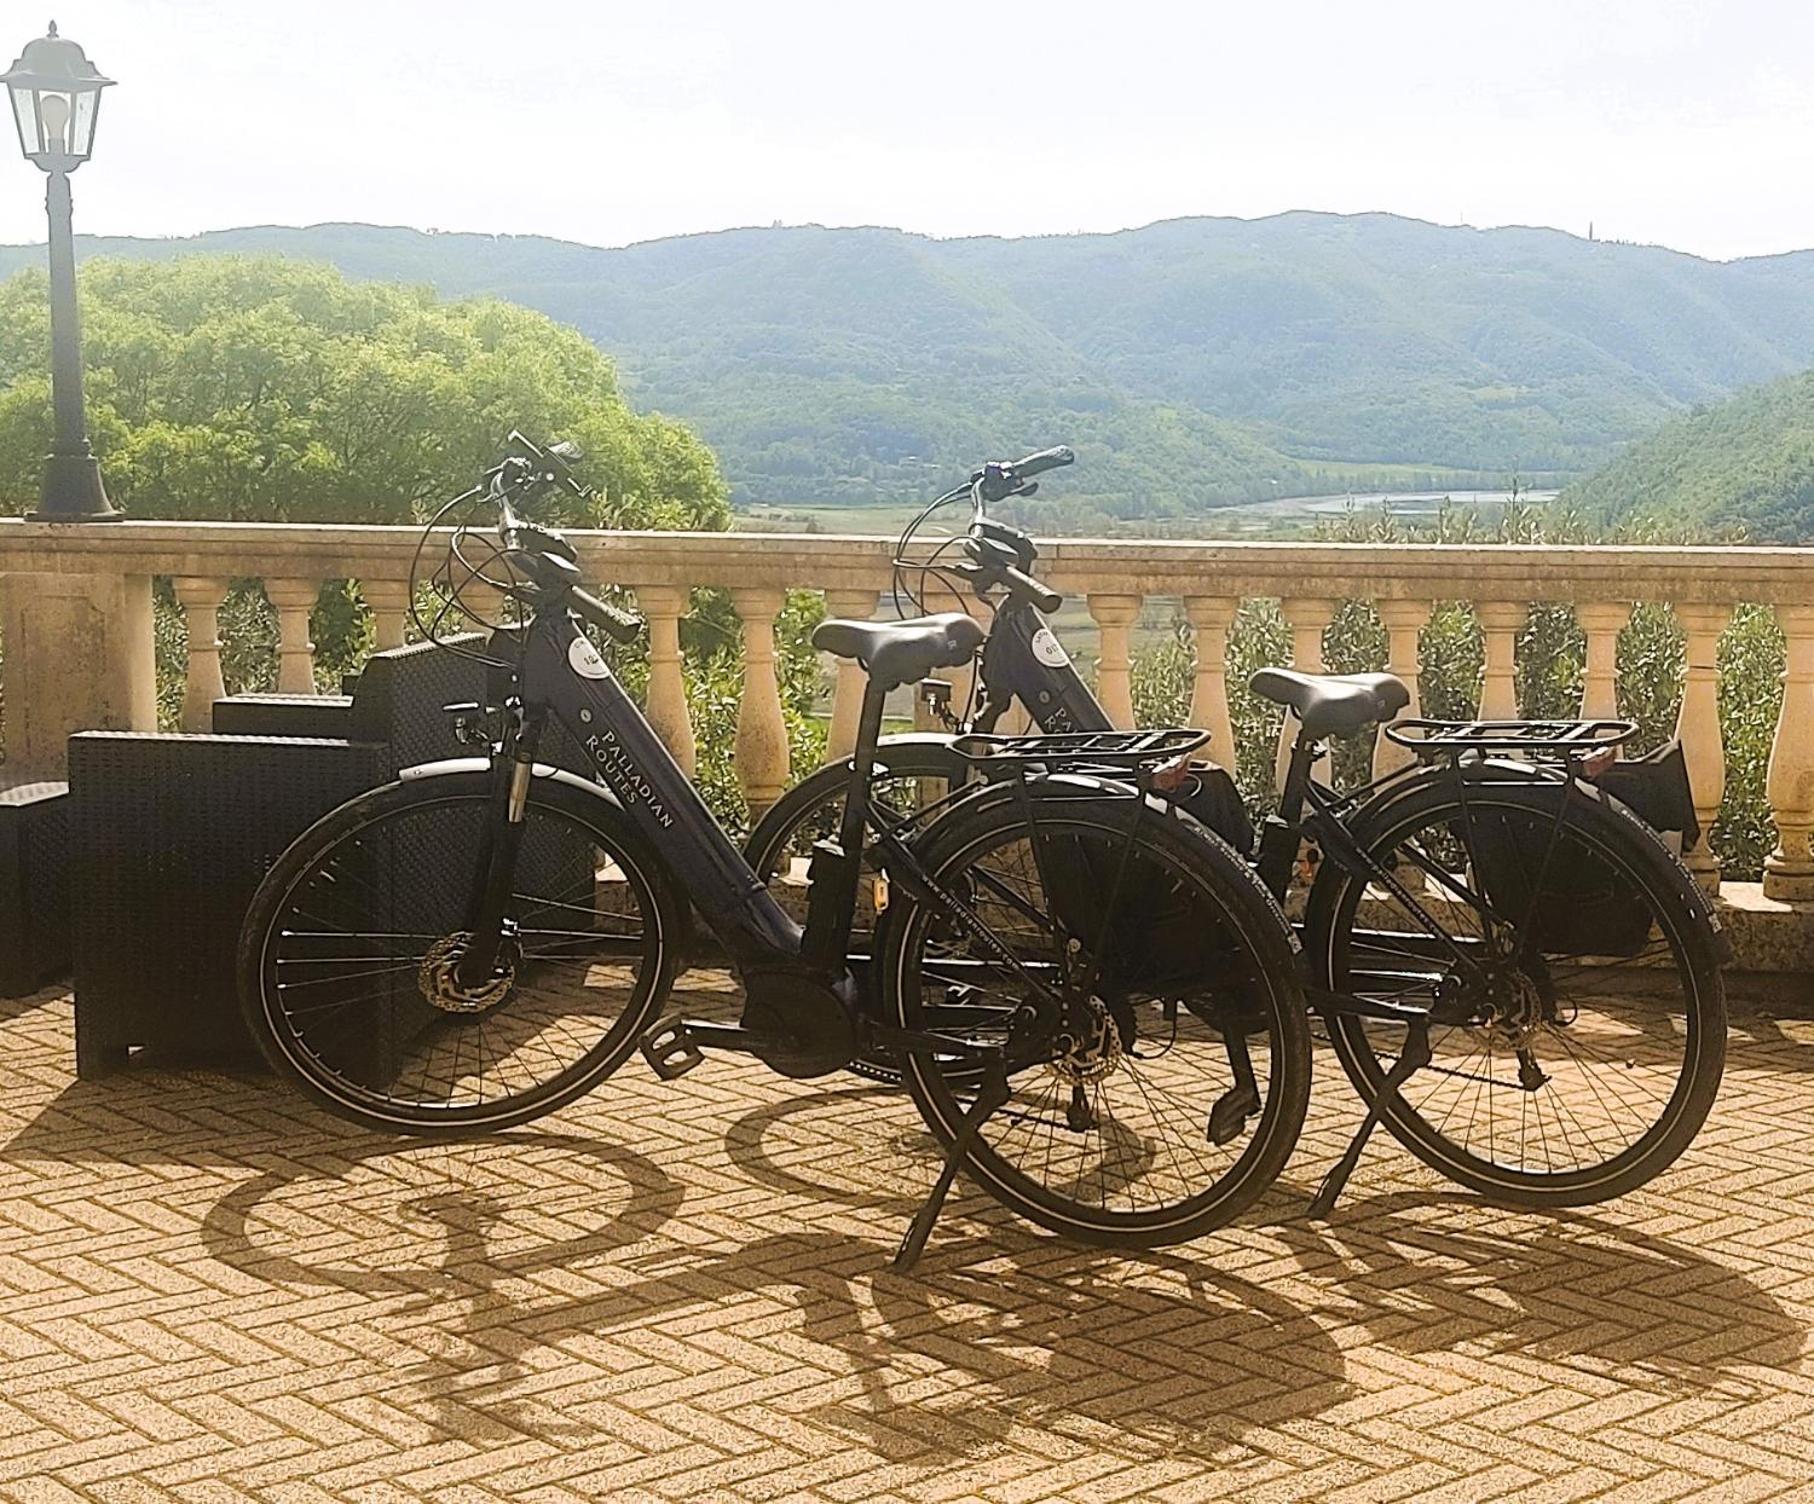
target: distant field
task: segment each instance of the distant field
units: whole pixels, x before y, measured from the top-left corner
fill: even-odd
[[[917,505],[881,504],[870,506],[782,505],[754,504],[737,510],[735,526],[738,530],[787,532],[818,531],[835,534],[874,534],[897,536],[921,508]]]
[[[1432,517],[1445,501],[1457,508],[1470,507],[1494,519],[1511,495],[1508,491],[1454,489],[1290,497],[1226,507],[1187,519],[1171,519],[1164,526],[1164,537],[1179,538],[1293,537],[1309,532],[1319,518],[1339,517],[1350,504],[1363,511],[1386,506],[1404,521],[1422,521]],[[739,509],[735,522],[738,530],[898,536],[920,509],[904,505],[844,506],[761,504]],[[1153,536],[1154,524],[1134,524],[1122,530],[1129,536]],[[1554,498],[1554,490],[1524,491],[1525,498],[1537,504]],[[941,515],[954,526],[962,523],[966,513],[956,504]]]

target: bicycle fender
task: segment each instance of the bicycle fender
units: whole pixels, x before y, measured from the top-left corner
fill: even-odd
[[[440,759],[398,770],[397,779],[402,782],[476,772],[488,772],[492,766],[490,760],[483,757]],[[538,762],[533,765],[533,778],[567,784],[599,798],[621,811],[622,805],[616,795],[602,783],[584,778],[564,768]]]

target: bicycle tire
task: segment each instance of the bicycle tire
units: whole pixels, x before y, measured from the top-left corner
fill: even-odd
[[[1173,1007],[1174,1033],[1163,1054],[1136,1055],[1163,1016],[1163,1001],[1122,1002],[1135,1036],[1087,1105],[1106,1142],[1111,1122],[1133,1149],[1132,1164],[1173,1176],[1178,1194],[1156,1191],[1154,1205],[1142,1206],[1119,1182],[1112,1187],[1106,1146],[1094,1164],[1100,1194],[1091,1202],[1052,1185],[1057,1097],[1066,1076],[1035,1056],[1015,1065],[1015,1100],[984,1124],[965,1167],[996,1198],[1040,1226],[1082,1241],[1120,1247],[1156,1246],[1192,1239],[1236,1216],[1270,1185],[1291,1155],[1307,1110],[1311,1064],[1306,1014],[1294,942],[1280,910],[1232,848],[1182,814],[1151,804],[1140,817],[1138,860],[1148,876],[1155,873],[1184,900],[1187,919],[1229,945],[1241,990],[1210,998],[1207,981],[1173,982],[1178,992],[1198,988],[1198,1002]],[[1024,836],[1027,818],[1015,799],[963,802],[934,822],[916,849],[926,872],[947,889],[964,882],[984,890],[1000,878],[976,872],[987,855]],[[890,905],[881,928],[883,1012],[902,1028],[922,1028],[927,1020],[922,988],[941,989],[936,959],[926,973],[926,946],[938,909],[909,895]],[[1205,1129],[1225,1096],[1195,1074],[1218,1050],[1232,1054],[1231,1028],[1253,1047],[1263,1036],[1267,1080],[1255,1121],[1243,1120],[1234,1149],[1223,1154]],[[1136,798],[1078,797],[1041,800],[1040,837],[1093,841],[1108,859],[1119,859],[1138,811]],[[948,1148],[965,1113],[954,1077],[925,1056],[909,1057],[904,1082],[934,1136]],[[1009,1136],[1023,1130],[1036,1136],[1042,1125],[1048,1134],[1039,1176],[1004,1152]],[[1090,1149],[1082,1147],[1057,1165],[1057,1178],[1087,1190]],[[1166,1144],[1170,1171],[1138,1125],[1160,1121],[1184,1137]],[[1177,1017],[1202,1038],[1203,1047],[1159,1073],[1178,1046]],[[1130,1083],[1104,1113],[1099,1088],[1120,1072]],[[1203,1156],[1183,1161],[1184,1139],[1218,1150],[1213,1174]],[[1035,1091],[1046,1074],[1055,1080],[1050,1114]],[[1193,1092],[1188,1106],[1172,1093],[1174,1081]],[[1079,1136],[1089,1128],[1067,1120],[1067,1131]],[[1057,948],[1061,925],[1048,937]]]
[[[1726,1045],[1726,1012],[1716,942],[1685,868],[1632,813],[1579,784],[1570,797],[1569,823],[1543,870],[1556,873],[1558,886],[1586,863],[1600,863],[1650,910],[1642,949],[1608,958],[1532,944],[1532,959],[1521,967],[1539,1017],[1461,1031],[1432,1027],[1433,1069],[1458,1085],[1421,1087],[1415,1074],[1381,1115],[1388,1130],[1421,1161],[1447,1178],[1497,1201],[1534,1208],[1588,1205],[1628,1193],[1666,1170],[1692,1142],[1717,1098]],[[1350,833],[1375,862],[1405,848],[1418,832],[1444,830],[1480,889],[1481,863],[1466,834],[1526,821],[1534,834],[1553,824],[1565,789],[1560,782],[1468,780],[1465,790],[1451,770],[1432,770],[1357,813]],[[1364,980],[1367,955],[1408,955],[1425,945],[1396,898],[1326,860],[1306,910],[1306,948],[1324,986],[1339,993]],[[1331,1044],[1356,1090],[1371,1102],[1395,1051],[1378,1047],[1394,1028],[1324,1007]],[[1602,1118],[1607,1149],[1620,1120],[1650,1111],[1649,1101],[1659,1104],[1654,1121],[1608,1153],[1590,1144]],[[1364,897],[1374,905],[1357,941],[1354,920]],[[1497,1073],[1494,1042],[1500,1044],[1515,1082]],[[1517,1164],[1512,1162],[1513,1106],[1517,1108]],[[1465,1118],[1459,1108],[1471,1081],[1474,1094]],[[1449,903],[1442,913],[1459,920],[1462,905]],[[1479,1098],[1489,1095],[1483,1131]],[[1362,995],[1397,996],[1384,987]],[[1670,1047],[1680,1038],[1679,1065]]]
[[[246,1026],[272,1068],[328,1111],[374,1131],[446,1138],[493,1132],[549,1114],[595,1087],[627,1058],[665,1000],[675,972],[683,919],[660,864],[610,801],[557,777],[531,780],[517,880],[524,888],[511,905],[519,922],[550,916],[521,930],[508,993],[466,1016],[435,1006],[427,970],[437,937],[456,934],[474,881],[473,861],[454,856],[445,893],[415,879],[446,845],[460,845],[490,818],[491,775],[482,767],[407,778],[361,795],[326,816],[295,840],[261,882],[242,928],[237,961],[241,1006]],[[519,1083],[547,1060],[553,1073],[489,1097],[474,1073],[511,1066]],[[566,987],[579,1023],[555,1014],[549,980]],[[600,909],[600,853],[617,877]],[[421,1089],[406,1096],[398,1085],[413,1062]],[[444,1071],[447,1101],[432,1099]],[[469,1034],[474,1065],[463,1067]]]

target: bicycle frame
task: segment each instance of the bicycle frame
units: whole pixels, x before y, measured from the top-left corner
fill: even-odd
[[[522,733],[505,751],[519,769],[533,762],[544,716],[552,711],[585,752],[598,777],[660,857],[740,971],[753,965],[802,960],[803,931],[769,894],[636,705],[564,606],[551,605],[538,610],[526,632],[516,691],[524,710]]]

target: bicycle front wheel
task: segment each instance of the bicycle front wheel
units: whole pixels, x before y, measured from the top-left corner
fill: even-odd
[[[1000,1049],[1006,1061],[1012,1098],[983,1125],[966,1167],[995,1197],[1042,1226],[1085,1241],[1121,1246],[1154,1246],[1192,1238],[1234,1217],[1272,1182],[1288,1158],[1305,1118],[1310,1068],[1308,1034],[1294,950],[1281,913],[1231,848],[1185,817],[1128,799],[1040,798],[1031,823],[1016,799],[981,800],[958,806],[930,828],[915,852],[940,891],[956,895],[973,916],[960,918],[933,898],[904,894],[885,911],[881,957],[884,1009],[902,1028],[955,1034]],[[905,1082],[935,1136],[950,1144],[966,1111],[965,1082],[933,1056],[915,1054],[907,1059]]]
[[[449,1136],[496,1131],[551,1112],[592,1088],[626,1058],[665,997],[674,967],[679,922],[639,841],[605,801],[552,780],[536,779],[528,799],[498,973],[481,988],[463,987],[455,973],[492,811],[489,774],[463,772],[395,783],[355,799],[305,832],[265,877],[242,928],[239,963],[242,1006],[248,1028],[274,1068],[328,1110],[377,1131]]]
[[[1690,1143],[1711,1109],[1722,1074],[1726,1032],[1724,994],[1711,932],[1683,891],[1688,877],[1644,825],[1590,793],[1553,784],[1470,782],[1434,775],[1357,820],[1354,836],[1375,867],[1393,875],[1398,889],[1324,863],[1307,911],[1307,948],[1333,994],[1470,1012],[1473,1023],[1431,1027],[1432,1062],[1411,1077],[1382,1115],[1387,1128],[1424,1163],[1462,1185],[1506,1202],[1533,1207],[1587,1205],[1629,1192],[1666,1169]],[[1354,1085],[1371,1102],[1405,1039],[1403,1027],[1342,1012],[1338,1001],[1328,1015],[1331,1043]],[[1457,949],[1473,961],[1472,973],[1454,958]]]

